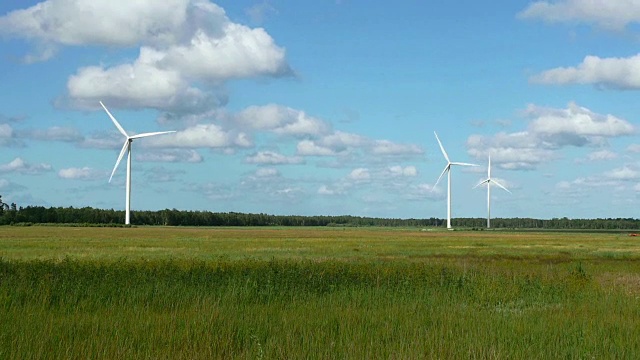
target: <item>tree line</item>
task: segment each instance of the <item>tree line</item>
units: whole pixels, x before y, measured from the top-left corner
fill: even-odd
[[[155,211],[136,211],[131,213],[131,223],[135,225],[192,226],[343,226],[424,227],[446,227],[446,220],[432,217],[422,219],[376,218],[345,215],[337,216],[313,216],[256,214],[231,212],[218,212],[166,209]],[[14,203],[4,204],[0,195],[0,225],[57,224],[77,224],[111,226],[124,226],[124,211],[86,207],[79,208],[69,207],[18,206]],[[517,218],[496,218],[491,221],[492,228],[515,229],[620,230],[640,229],[640,219],[626,218],[584,219],[570,219],[565,217],[549,219]],[[452,223],[457,227],[476,229],[484,229],[486,225],[486,218],[454,218]]]

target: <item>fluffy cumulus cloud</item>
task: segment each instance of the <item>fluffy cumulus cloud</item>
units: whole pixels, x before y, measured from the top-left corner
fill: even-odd
[[[177,30],[184,26],[187,16],[188,0],[166,0],[161,5],[152,0],[136,0],[119,3],[118,6],[113,6],[113,2],[108,0],[47,0],[25,9],[12,11],[0,19],[0,31],[6,34],[35,40],[46,43],[65,45],[87,45],[132,46],[142,42],[172,42]]]
[[[532,3],[518,15],[520,18],[529,19],[540,19],[544,21],[560,23],[564,22],[583,23],[593,24],[605,29],[614,30],[623,30],[627,25],[640,22],[640,3],[634,0],[559,0],[557,1],[537,1]]]
[[[627,151],[633,153],[640,153],[640,144],[632,144],[627,147]]]
[[[603,115],[595,113],[586,108],[581,107],[574,103],[570,103],[567,109],[555,109],[540,107],[534,105],[530,105],[527,110],[528,115],[533,118],[529,125],[529,130],[541,136],[550,143],[554,143],[558,146],[567,145],[576,145],[587,144],[597,142],[602,138],[615,137],[633,134],[635,130],[633,125],[627,121],[609,114]]]
[[[530,170],[534,169],[539,165],[556,157],[555,152],[550,149],[541,147],[535,136],[527,132],[523,132],[510,134],[501,132],[493,136],[472,135],[468,138],[467,143],[468,153],[475,158],[487,158],[490,154],[493,163],[505,169],[520,170]],[[522,143],[517,140],[524,140]]]
[[[336,151],[328,147],[322,146],[323,145],[318,145],[315,141],[311,140],[301,140],[297,145],[297,154],[303,156],[332,156],[337,155]]]
[[[597,56],[586,56],[581,64],[574,67],[561,67],[548,70],[531,77],[530,81],[535,83],[564,85],[573,84],[591,84],[600,88],[607,88],[627,90],[630,89],[640,89],[640,55],[636,55],[628,58],[601,58]]]
[[[467,145],[469,154],[477,158],[486,157],[490,154],[494,163],[503,168],[510,169],[533,169],[541,164],[557,157],[557,149],[567,146],[597,146],[605,144],[607,139],[635,134],[636,128],[627,121],[611,115],[598,114],[572,103],[565,109],[558,109],[548,108],[531,105],[526,109],[526,114],[529,118],[528,128],[524,131],[509,133],[502,132],[492,136],[473,135],[468,138]]]
[[[302,156],[329,156],[350,155],[357,151],[360,151],[368,155],[383,156],[413,156],[422,154],[423,150],[418,145],[397,143],[387,140],[376,140],[355,134],[337,131],[331,133],[312,140],[306,139],[299,142],[297,146],[297,153]]]
[[[628,165],[622,166],[624,167],[614,169],[610,171],[605,174],[606,177],[614,180],[625,181],[633,181],[640,180],[640,169],[636,166]]]
[[[279,165],[292,164],[300,164],[304,162],[304,158],[297,156],[288,156],[272,151],[260,151],[246,157],[245,160],[247,163],[258,164]]]
[[[269,104],[262,106],[251,106],[241,111],[233,117],[234,121],[241,127],[254,130],[265,131],[269,131],[281,135],[287,135],[296,137],[303,136],[319,136],[330,132],[330,125],[324,121],[315,118],[308,115],[303,111],[276,104]]]
[[[52,171],[52,165],[44,163],[36,164],[31,164],[19,157],[18,157],[8,163],[0,165],[0,173],[18,173],[31,175],[35,175],[40,174],[46,172]]]
[[[63,179],[84,180],[89,180],[104,179],[108,175],[106,172],[90,168],[91,167],[84,167],[82,168],[70,168],[62,169],[58,171],[58,176]]]
[[[351,171],[351,173],[346,177],[350,180],[357,182],[367,182],[371,179],[371,175],[369,169],[365,168],[357,168]]]
[[[271,36],[262,28],[252,28],[231,21],[221,7],[207,0],[172,0],[160,2],[148,0],[132,0],[114,7],[110,0],[48,0],[25,9],[14,11],[0,18],[0,34],[26,39],[33,42],[40,51],[27,56],[28,61],[45,60],[55,55],[56,49],[62,46],[107,46],[111,48],[125,48],[140,47],[138,59],[129,63],[88,66],[80,69],[68,79],[67,96],[58,100],[58,104],[82,108],[97,108],[97,100],[104,100],[113,106],[132,108],[154,108],[175,113],[190,113],[199,112],[226,103],[226,93],[219,88],[227,79],[263,76],[290,76],[291,71],[286,61],[285,50],[277,45]]]
[[[142,48],[138,59],[133,64],[124,64],[108,68],[101,66],[90,66],[79,69],[77,73],[71,76],[67,83],[68,100],[72,106],[84,108],[96,108],[101,100],[109,107],[146,108],[153,108],[169,111],[179,111],[189,105],[193,111],[203,111],[207,108],[221,104],[224,100],[218,97],[216,93],[205,92],[195,87],[190,86],[188,81],[176,69],[166,69],[157,67],[155,62],[162,55],[158,52],[147,48]]]
[[[234,148],[238,147],[243,148],[251,147],[253,144],[249,137],[244,133],[231,131],[227,131],[218,125],[214,124],[197,124],[175,133],[162,136],[152,137],[145,139],[145,144],[150,147],[196,148]]]

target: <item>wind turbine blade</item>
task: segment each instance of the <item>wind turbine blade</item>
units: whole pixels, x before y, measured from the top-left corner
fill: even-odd
[[[131,136],[130,139],[135,139],[152,136],[158,135],[171,133],[175,133],[177,131],[161,131],[163,132],[158,132],[144,133]]]
[[[492,178],[491,177],[491,158],[489,154],[488,159],[488,179]]]
[[[478,166],[480,165],[475,164],[459,162],[452,162],[449,164],[453,165],[464,166]]]
[[[506,191],[510,193],[512,193],[512,192],[508,190],[508,189],[498,182],[494,180],[492,180],[490,181],[500,187]]]
[[[485,183],[489,183],[489,181],[491,180],[488,179],[484,180],[479,183],[472,188],[473,189],[474,189]]]
[[[434,134],[440,147],[441,151],[443,154],[448,163],[450,163],[450,160],[441,142],[438,137],[436,132],[434,130]]]
[[[438,184],[441,179],[448,170],[449,172],[450,167],[451,166],[447,165],[442,172],[434,185],[432,189],[433,192],[433,190]]]
[[[120,132],[126,137],[128,137],[128,135],[125,131],[113,116],[102,102],[100,100],[100,103],[103,108],[108,115],[111,119]]]
[[[110,177],[109,179],[109,183],[110,183],[115,172],[119,164],[127,150],[129,141],[128,138],[124,143],[124,144],[117,160],[114,167]]]

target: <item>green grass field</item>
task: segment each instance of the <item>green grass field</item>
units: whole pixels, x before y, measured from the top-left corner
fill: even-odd
[[[421,231],[417,229],[346,228],[84,228],[34,227],[0,227],[0,340],[0,358],[189,358],[305,359],[368,358],[506,358],[511,359],[562,358],[640,359],[640,240],[625,233],[586,233],[475,231]]]

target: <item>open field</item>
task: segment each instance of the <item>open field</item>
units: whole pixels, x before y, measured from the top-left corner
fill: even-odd
[[[55,259],[60,260],[65,258],[107,261],[111,260],[192,259],[208,261],[222,258],[232,260],[248,258],[266,260],[276,259],[315,260],[403,260],[410,261],[436,257],[473,258],[494,257],[569,260],[628,259],[640,259],[640,238],[629,237],[627,232],[611,233],[472,231],[452,231],[391,228],[315,228],[303,227],[281,228],[212,228],[152,227],[126,228],[58,227],[0,227],[0,256],[9,260]]]
[[[623,233],[522,233],[483,231],[422,231],[418,229],[344,228],[77,228],[35,227],[0,227],[0,349],[0,358],[421,358],[640,358],[640,240]]]

